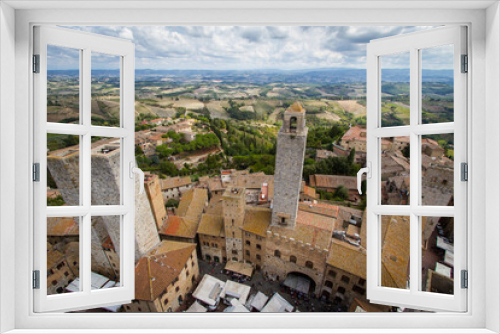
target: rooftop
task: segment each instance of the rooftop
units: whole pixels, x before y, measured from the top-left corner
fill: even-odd
[[[245,211],[245,216],[243,224],[243,230],[260,236],[262,237],[266,237],[266,233],[270,222],[271,221],[272,211],[271,209],[261,208],[247,207]]]
[[[174,177],[168,178],[164,180],[161,180],[161,189],[164,190],[186,186],[192,183],[191,178],[188,176],[184,177]]]
[[[305,110],[302,105],[298,100],[291,105],[289,107],[286,111],[290,112],[301,113],[305,113]]]
[[[329,175],[324,175],[316,174],[314,175],[310,175],[310,182],[311,186],[323,188],[337,188],[343,186],[349,189],[357,189],[357,178],[354,176]]]
[[[204,213],[199,224],[197,233],[199,234],[208,235],[216,237],[225,237],[225,232],[223,219],[221,215],[212,214]]]
[[[67,237],[72,236],[79,236],[79,225],[73,217],[48,217],[47,220],[47,236],[63,236]]]
[[[355,246],[343,241],[337,239],[333,239],[327,260],[327,264],[333,267],[337,268],[361,278],[366,279],[366,252],[363,248]]]
[[[167,288],[181,272],[196,247],[196,244],[170,241],[163,241],[146,255],[141,258],[136,265],[135,270],[135,298],[141,300],[146,300],[151,301],[162,295]]]

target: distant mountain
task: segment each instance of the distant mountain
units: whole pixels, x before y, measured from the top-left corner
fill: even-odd
[[[136,80],[141,81],[154,81],[165,77],[174,82],[185,82],[194,81],[198,82],[209,81],[223,81],[227,83],[251,83],[260,84],[283,83],[303,83],[326,84],[351,83],[366,82],[366,69],[322,68],[320,69],[296,70],[143,70],[136,70]],[[453,70],[422,70],[422,82],[441,82],[453,85]],[[387,82],[409,82],[409,69],[386,69],[382,71],[382,81]],[[92,76],[103,76],[107,77],[119,75],[119,70],[92,70]],[[74,76],[78,75],[78,70],[49,70],[47,75],[53,75]]]

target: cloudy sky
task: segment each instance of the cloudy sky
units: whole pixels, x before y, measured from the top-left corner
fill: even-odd
[[[136,46],[136,69],[203,69],[226,70],[279,69],[301,69],[341,67],[346,68],[365,68],[366,45],[370,40],[418,31],[429,27],[376,26],[378,27],[298,26],[166,26],[135,26],[129,27],[102,26],[98,27],[69,27],[74,29],[132,40]],[[50,51],[49,69],[67,69],[76,67],[75,53],[52,47]],[[442,56],[450,51],[440,50],[428,55],[428,68],[450,68],[446,60],[451,58]],[[93,57],[93,68],[98,69],[116,68],[116,59],[107,57]],[[406,62],[404,57],[392,57],[383,64],[388,68],[401,68]]]

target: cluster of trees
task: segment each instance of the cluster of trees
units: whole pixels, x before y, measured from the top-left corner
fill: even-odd
[[[326,148],[330,149],[332,143],[338,141],[344,134],[347,131],[348,127],[341,124],[335,124],[330,127],[314,127],[309,129],[307,141],[307,147],[312,148],[319,149]]]
[[[232,119],[241,120],[246,120],[255,119],[255,112],[241,110],[239,109],[245,105],[242,103],[240,104],[233,100],[228,100],[230,106],[226,108],[224,108],[227,113],[229,114]]]
[[[241,170],[245,169],[250,168],[252,173],[259,172],[263,172],[268,175],[274,175],[275,167],[275,155],[264,154],[262,155],[236,156],[232,160],[232,168]]]
[[[184,152],[191,152],[201,150],[214,148],[220,145],[219,139],[214,133],[202,134],[197,134],[194,140],[190,142],[186,142],[181,134],[178,134],[170,130],[165,136],[172,139],[173,142],[168,145],[157,145],[156,150],[161,158],[166,158],[172,155],[178,154]]]
[[[319,174],[334,175],[355,176],[357,172],[362,166],[354,163],[355,153],[354,148],[347,157],[332,157],[320,160],[320,161],[313,164],[308,164],[304,166],[303,171],[303,176],[305,180],[308,180],[310,175]]]

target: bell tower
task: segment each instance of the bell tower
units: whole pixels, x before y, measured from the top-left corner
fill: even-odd
[[[296,102],[285,111],[284,115],[283,124],[278,134],[275,171],[273,203],[272,220],[271,225],[294,229],[296,222],[303,168],[303,162],[305,153],[308,129],[305,124],[305,110],[299,102]]]

